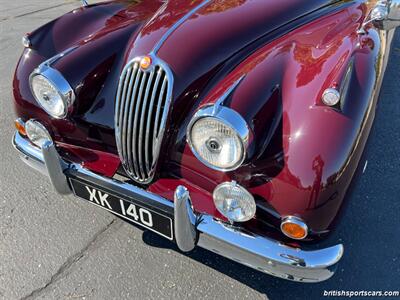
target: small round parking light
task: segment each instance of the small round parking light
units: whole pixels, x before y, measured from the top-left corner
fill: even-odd
[[[322,100],[324,104],[330,106],[334,106],[338,104],[340,100],[340,95],[339,91],[333,88],[329,88],[325,90],[322,96]]]
[[[26,133],[29,139],[32,143],[40,148],[42,147],[43,143],[49,140],[51,140],[51,137],[49,133],[43,125],[37,121],[31,119],[31,120],[27,121],[25,125],[25,127]]]
[[[28,35],[26,35],[22,37],[22,45],[26,48],[30,48],[32,46],[31,43],[31,42]]]
[[[220,213],[226,217],[229,221],[234,222],[244,222],[249,220],[253,218],[256,212],[256,206],[255,201],[252,195],[244,188],[233,181],[234,182],[226,182],[221,184],[216,187],[213,193],[214,202],[216,207]]]
[[[140,67],[144,70],[148,69],[151,65],[152,64],[152,60],[150,56],[145,56],[141,58],[140,63]]]
[[[281,223],[281,229],[282,233],[283,233],[290,238],[298,240],[304,239],[307,236],[308,232],[308,228],[306,224],[299,218],[291,216],[288,216],[283,219]]]

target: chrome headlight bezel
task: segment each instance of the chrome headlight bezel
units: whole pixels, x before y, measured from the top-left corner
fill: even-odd
[[[250,138],[250,130],[244,118],[238,113],[232,109],[218,104],[206,106],[198,110],[189,123],[186,134],[187,142],[196,158],[205,165],[210,168],[219,171],[223,171],[223,172],[236,170],[242,165],[246,158],[248,146]],[[234,131],[241,142],[242,152],[242,157],[235,164],[230,167],[222,168],[214,165],[210,163],[201,156],[193,145],[192,136],[191,132],[193,127],[196,122],[204,118],[212,118],[228,127]]]
[[[31,74],[29,78],[29,83],[32,95],[33,95],[37,102],[48,114],[54,118],[59,119],[65,118],[68,114],[75,100],[75,93],[72,87],[60,72],[49,65],[45,63],[34,70]],[[42,102],[42,99],[38,99],[38,98],[34,91],[32,83],[33,79],[39,75],[44,77],[55,89],[63,102],[63,111],[61,115],[56,115],[50,111],[48,109]]]

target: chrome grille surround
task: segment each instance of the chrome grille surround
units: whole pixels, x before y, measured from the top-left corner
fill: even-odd
[[[142,57],[136,57],[129,62],[124,68],[120,77],[115,106],[115,133],[118,152],[123,166],[126,172],[131,178],[137,182],[146,184],[152,181],[160,152],[161,145],[169,112],[172,97],[173,77],[172,72],[167,64],[154,55],[149,55],[152,60],[152,64],[148,69],[144,70],[140,68],[140,61]]]

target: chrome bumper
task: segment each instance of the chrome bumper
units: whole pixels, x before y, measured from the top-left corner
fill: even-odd
[[[177,187],[175,194],[175,201],[173,202],[139,188],[135,186],[101,176],[83,168],[77,164],[67,164],[60,158],[52,141],[45,142],[42,150],[35,147],[26,139],[16,132],[13,141],[13,145],[18,151],[22,160],[30,166],[48,176],[57,192],[64,195],[72,193],[66,174],[93,180],[111,189],[119,190],[139,199],[143,199],[151,206],[162,207],[166,210],[173,211],[175,240],[179,248],[183,251],[190,251],[197,245],[242,264],[271,275],[290,280],[302,282],[319,282],[330,278],[334,273],[335,266],[343,255],[343,246],[339,245],[313,251],[307,251],[297,248],[292,248],[272,239],[252,234],[220,222],[209,215],[198,215],[192,209],[189,192],[182,186]]]

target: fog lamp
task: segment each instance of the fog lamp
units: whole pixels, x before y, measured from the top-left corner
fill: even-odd
[[[31,142],[40,148],[42,147],[43,143],[49,140],[51,140],[51,137],[49,133],[43,125],[37,121],[31,119],[31,120],[27,121],[25,125],[25,127],[26,133]]]
[[[287,236],[293,239],[299,240],[303,239],[307,236],[308,232],[308,228],[306,224],[299,218],[292,216],[288,216],[283,219],[281,225],[281,231]]]
[[[229,221],[234,222],[244,222],[249,220],[255,216],[256,210],[256,206],[255,201],[252,195],[244,188],[233,181],[234,182],[226,182],[221,184],[216,187],[213,193],[213,197],[215,205],[219,212],[226,217]]]

